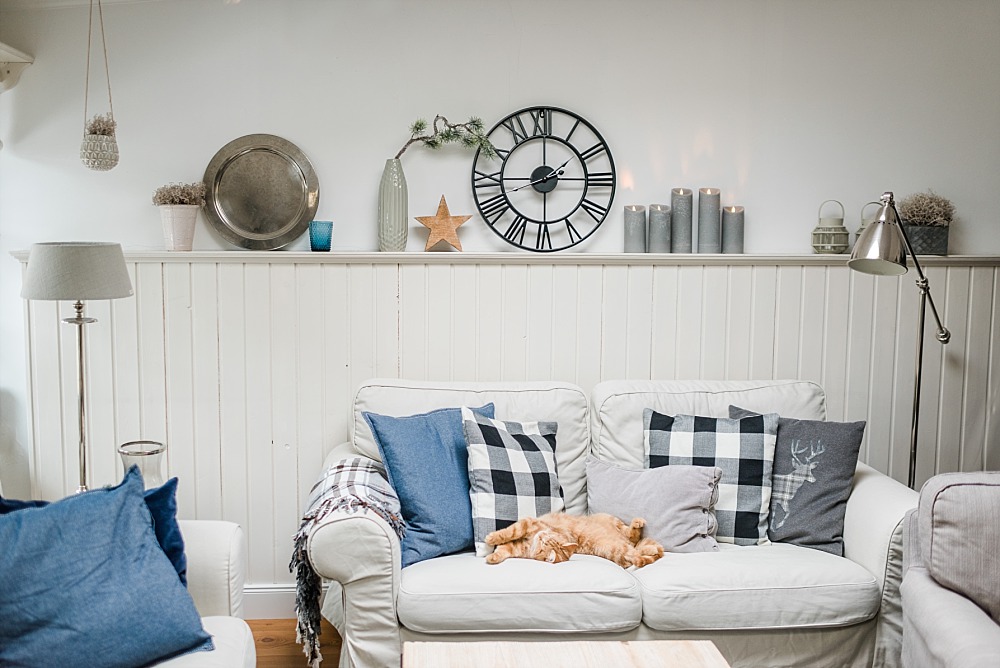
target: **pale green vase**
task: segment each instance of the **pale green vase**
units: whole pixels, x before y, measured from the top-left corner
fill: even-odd
[[[408,197],[406,179],[399,159],[387,159],[385,165],[379,188],[378,215],[378,251],[389,252],[401,252],[406,250],[408,227]]]

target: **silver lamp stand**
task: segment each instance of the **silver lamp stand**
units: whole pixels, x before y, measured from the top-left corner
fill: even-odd
[[[929,303],[937,327],[936,338],[941,344],[948,344],[951,334],[942,322],[930,292],[930,286],[902,226],[896,209],[892,192],[884,192],[881,198],[881,206],[874,221],[867,226],[857,241],[848,264],[852,270],[875,275],[901,275],[907,271],[906,256],[910,255],[917,273],[916,284],[920,293],[920,300],[918,314],[914,386],[908,474],[908,486],[914,489],[918,438],[918,431],[926,307]]]
[[[30,300],[74,301],[75,317],[64,318],[61,322],[76,326],[79,436],[79,480],[78,493],[88,490],[85,353],[84,327],[97,319],[84,317],[84,300],[124,298],[133,294],[121,246],[115,243],[85,242],[56,242],[32,245],[24,275],[21,296]]]

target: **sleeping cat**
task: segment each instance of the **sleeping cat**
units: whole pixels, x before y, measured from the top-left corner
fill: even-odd
[[[629,526],[613,515],[601,513],[587,516],[576,516],[558,512],[541,516],[524,518],[505,528],[488,534],[485,539],[486,544],[495,546],[495,551],[486,557],[487,564],[497,564],[508,558],[527,558],[554,563],[566,561],[575,553],[592,555],[608,559],[625,568],[632,566],[639,567],[653,563],[663,556],[664,551],[661,545],[650,538],[640,538],[646,520],[635,517]]]

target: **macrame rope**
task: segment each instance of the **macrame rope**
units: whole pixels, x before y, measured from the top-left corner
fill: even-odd
[[[84,125],[85,133],[88,120],[89,88],[89,81],[90,65],[92,45],[93,21],[93,12],[94,0],[90,0],[90,6],[88,16],[88,36],[87,59],[85,81],[85,96]],[[101,0],[97,0],[99,20],[101,32],[101,37],[105,66],[108,93],[110,116],[113,121],[114,117],[107,48]]]

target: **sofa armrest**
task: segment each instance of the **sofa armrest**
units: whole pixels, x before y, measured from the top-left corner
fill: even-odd
[[[203,520],[178,520],[184,541],[187,564],[188,589],[201,616],[243,616],[243,595],[247,569],[247,552],[245,535],[240,525],[226,521]]]
[[[925,568],[915,565],[908,570],[901,589],[905,606],[903,659],[907,668],[942,667],[951,668],[995,665],[1000,652],[1000,628],[982,608],[963,596],[941,586],[932,579]]]
[[[859,463],[856,469],[852,491],[847,504],[844,533],[844,556],[863,566],[875,576],[881,589],[881,600],[876,625],[875,665],[890,667],[901,665],[902,637],[902,614],[899,587],[902,577],[903,539],[903,520],[908,511],[917,506],[918,493],[863,463]]]
[[[323,578],[332,581],[322,612],[337,627],[342,639],[342,650],[340,664],[341,668],[362,668],[398,665],[401,648],[396,609],[396,598],[399,586],[401,563],[399,540],[391,527],[374,512],[361,511],[354,513],[334,512],[322,519],[312,531],[307,542],[307,556],[314,569]]]

